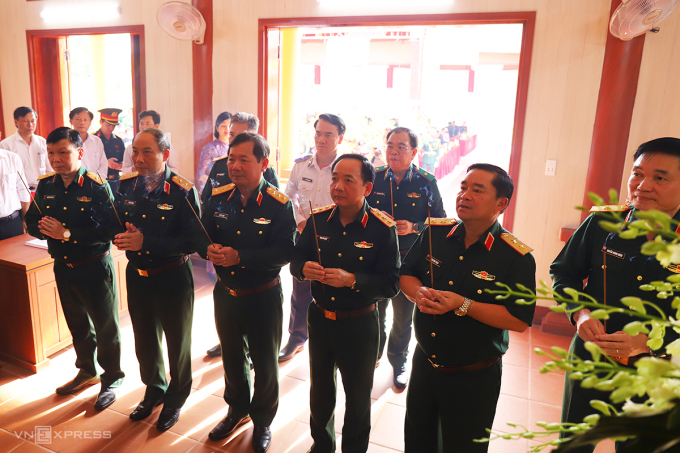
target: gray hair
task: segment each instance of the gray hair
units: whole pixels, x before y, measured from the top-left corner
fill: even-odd
[[[231,124],[238,123],[243,124],[247,123],[248,127],[248,132],[257,133],[259,129],[259,120],[257,116],[244,112],[239,112],[232,116],[231,120]]]
[[[165,152],[165,151],[170,149],[170,143],[168,138],[166,134],[162,130],[155,128],[151,127],[139,132],[137,135],[138,137],[142,133],[149,133],[154,137],[157,144],[161,152]]]

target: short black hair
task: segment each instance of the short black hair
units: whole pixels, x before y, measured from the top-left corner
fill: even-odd
[[[353,159],[358,161],[362,164],[361,173],[362,180],[365,185],[367,182],[374,183],[375,179],[375,168],[371,162],[364,156],[360,154],[353,153],[349,153],[340,155],[335,161],[332,166],[332,170],[333,172],[338,162],[344,159]]]
[[[634,162],[640,157],[646,154],[663,154],[675,157],[680,159],[680,139],[671,137],[665,137],[659,138],[644,143],[640,145],[634,154]]]
[[[147,110],[139,113],[138,117],[138,121],[140,121],[144,118],[149,116],[152,117],[155,126],[156,124],[160,125],[161,119],[160,114],[153,110]]]
[[[93,113],[87,108],[85,107],[77,107],[70,111],[69,115],[69,119],[72,120],[77,115],[83,112],[87,112],[89,114],[91,121],[94,117]]]
[[[336,126],[338,130],[338,135],[344,135],[346,128],[345,122],[338,115],[327,113],[319,115],[319,118],[315,121],[314,126],[315,129],[319,121],[319,120],[323,120],[332,124]]]
[[[18,120],[23,117],[30,113],[34,114],[37,119],[37,115],[38,116],[34,109],[30,107],[22,106],[14,110],[14,120]]]
[[[466,172],[469,172],[476,169],[485,171],[496,174],[492,180],[492,184],[496,190],[496,198],[508,198],[508,204],[502,212],[507,208],[514,192],[514,183],[506,171],[499,167],[491,164],[481,163],[477,163],[469,166]]]
[[[417,149],[418,145],[418,138],[416,134],[410,129],[405,127],[394,127],[387,135],[387,140],[389,140],[390,136],[395,133],[400,133],[404,132],[408,134],[411,148]]]
[[[265,138],[256,133],[246,131],[237,135],[232,141],[230,145],[230,150],[239,145],[250,142],[253,143],[253,153],[257,159],[258,162],[261,162],[263,158],[269,158],[270,152],[270,148]]]
[[[219,139],[219,134],[217,130],[218,126],[223,122],[232,118],[232,114],[228,112],[221,112],[217,117],[215,124],[215,128],[214,135],[216,139]]]
[[[46,144],[55,144],[62,140],[66,139],[78,149],[82,148],[83,144],[81,136],[79,132],[71,128],[67,127],[59,127],[54,130],[47,136],[46,140]]]

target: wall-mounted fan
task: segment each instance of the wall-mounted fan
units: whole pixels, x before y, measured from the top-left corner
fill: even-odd
[[[618,7],[612,16],[610,22],[610,31],[612,35],[622,40],[626,41],[643,34],[656,27],[676,8],[680,0],[622,0],[622,4]]]
[[[202,44],[204,40],[204,36],[206,28],[206,23],[203,17],[199,11],[191,5],[177,1],[163,4],[158,10],[157,15],[157,20],[160,26],[166,33],[175,38],[181,40],[192,40],[197,44]]]

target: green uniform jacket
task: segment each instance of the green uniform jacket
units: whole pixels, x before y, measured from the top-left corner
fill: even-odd
[[[565,288],[571,288],[585,292],[603,304],[605,271],[603,267],[606,254],[607,305],[621,307],[621,297],[632,296],[654,302],[669,316],[675,316],[675,311],[671,307],[671,299],[664,300],[655,298],[656,292],[647,292],[639,289],[640,285],[655,281],[664,281],[674,273],[670,270],[662,267],[655,256],[642,255],[639,250],[647,240],[645,236],[634,239],[621,239],[617,234],[605,232],[598,223],[603,217],[591,214],[575,232],[550,267],[554,290],[562,295]],[[635,319],[627,315],[614,313],[607,321],[607,333],[613,333],[622,330],[624,326]],[[669,328],[663,342],[667,344],[679,336]],[[626,212],[628,222],[635,220],[635,208]],[[680,211],[673,218],[680,221]],[[588,279],[585,289],[583,281]]]
[[[239,253],[240,263],[231,267],[215,266],[217,273],[224,284],[233,289],[247,289],[256,287],[269,282],[278,276],[281,267],[289,263],[293,249],[296,226],[292,203],[288,197],[278,191],[262,177],[259,188],[254,191],[245,207],[241,203],[239,189],[233,184],[222,188],[229,189],[210,197],[205,205],[202,221],[211,239],[216,243],[236,249]],[[200,249],[201,256],[207,257],[206,249],[210,243],[204,235],[205,240]]]
[[[47,237],[39,231],[38,221],[43,217],[33,202],[31,204],[25,218],[29,234],[40,239],[47,239],[49,254],[57,261],[69,263],[100,255],[110,250],[111,240],[119,229],[111,206],[109,185],[101,180],[97,175],[89,172],[82,165],[73,182],[65,189],[61,175],[53,173],[41,177],[36,192],[35,199],[43,215],[57,219],[72,233],[68,241]]]
[[[116,208],[123,224],[129,222],[139,229],[144,236],[142,249],[138,251],[126,251],[126,257],[135,268],[145,270],[160,267],[170,263],[185,255],[189,255],[197,250],[198,241],[205,236],[196,216],[200,214],[197,191],[188,181],[172,172],[166,164],[163,180],[150,193],[146,190],[143,176],[138,176],[136,172],[122,176],[116,199]]]
[[[201,203],[205,204],[211,195],[213,188],[221,187],[233,183],[229,175],[227,166],[228,154],[215,160],[207,181],[201,195]],[[279,178],[274,168],[268,167],[265,171],[263,176],[265,180],[278,189],[280,186]]]
[[[464,244],[465,225],[448,219],[423,231],[407,255],[401,269],[401,274],[416,277],[427,287],[431,287],[429,252],[429,235],[432,231],[434,289],[453,292],[478,302],[503,305],[511,315],[528,324],[532,324],[535,305],[517,305],[514,298],[498,300],[495,295],[487,293],[485,289],[499,289],[495,282],[505,283],[515,290],[517,283],[535,291],[535,262],[530,250],[496,222],[476,242],[466,249]],[[432,362],[445,366],[464,366],[504,354],[508,348],[509,338],[508,331],[485,324],[469,316],[457,316],[453,311],[434,316],[416,310],[414,318],[415,331],[418,344]]]
[[[326,309],[332,311],[350,311],[360,309],[375,303],[382,299],[394,297],[400,291],[398,286],[400,259],[396,227],[393,222],[378,211],[370,208],[366,200],[356,219],[344,227],[340,221],[338,209],[333,205],[314,211],[314,219],[318,236],[321,259],[321,265],[326,268],[339,268],[356,275],[356,283],[353,289],[347,287],[335,288],[313,280],[311,285],[313,298]],[[314,222],[308,221],[295,247],[290,268],[291,274],[301,281],[305,278],[302,272],[304,265],[307,261],[319,262],[314,236]]]
[[[107,139],[105,135],[100,128],[94,135],[100,138],[103,144],[107,160],[111,158],[116,158],[117,162],[122,164],[123,162],[125,147],[123,140],[114,134],[111,134],[111,138]],[[108,170],[107,179],[114,181],[119,179],[121,171],[115,170],[109,167]]]
[[[368,204],[388,213],[396,220],[406,220],[413,223],[417,223],[417,230],[421,231],[428,216],[428,202],[430,206],[430,215],[435,218],[442,218],[446,217],[442,199],[435,177],[412,163],[403,180],[397,185],[394,181],[394,176],[391,168],[387,166],[376,168],[376,177],[372,192],[367,198]],[[400,249],[404,252],[408,251],[418,237],[417,233],[399,236]]]

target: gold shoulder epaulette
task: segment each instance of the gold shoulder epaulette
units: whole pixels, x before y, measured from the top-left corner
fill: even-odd
[[[313,214],[317,214],[323,212],[333,209],[335,206],[335,204],[331,204],[320,208],[313,209]]]
[[[220,160],[228,157],[228,154],[226,155],[214,158],[213,161],[214,162],[216,162]]]
[[[172,177],[172,181],[179,186],[188,191],[189,190],[195,186],[189,181],[178,175],[176,175]]]
[[[625,205],[604,205],[602,206],[595,206],[591,207],[590,212],[623,212],[627,211],[631,209],[629,206]]]
[[[95,182],[100,185],[102,185],[104,181],[96,174],[91,172],[86,172],[87,176]]]
[[[389,167],[386,165],[384,166],[377,167],[375,168],[376,172],[378,172],[383,171],[387,169]]]
[[[458,221],[457,219],[453,218],[431,218],[428,220],[426,220],[424,224],[430,226],[428,225],[435,226],[449,226],[454,225],[459,222]]]
[[[305,161],[313,157],[311,154],[310,154],[298,158],[294,160],[295,162],[296,163]]]
[[[133,172],[120,176],[119,181],[121,181],[133,178],[138,176],[138,172]]]
[[[265,190],[269,195],[278,201],[283,204],[287,203],[290,199],[290,197],[289,197],[275,189],[274,187],[269,187]]]
[[[40,180],[48,178],[53,176],[57,173],[55,172],[51,172],[46,174],[45,174],[38,177],[37,179]]]
[[[212,189],[212,191],[211,195],[214,196],[227,192],[231,190],[235,187],[235,183],[231,183],[226,185],[215,188]]]
[[[534,250],[528,246],[523,243],[513,235],[509,233],[501,233],[501,237],[505,242],[522,255],[525,255]]]
[[[397,225],[395,221],[391,219],[381,211],[375,208],[371,208],[371,213],[379,220],[387,226],[390,227]]]

